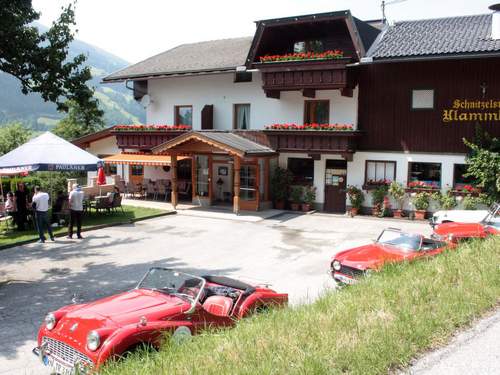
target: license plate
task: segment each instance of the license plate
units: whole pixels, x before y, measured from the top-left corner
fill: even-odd
[[[74,368],[58,361],[52,357],[48,356],[46,361],[46,365],[51,368],[54,373],[62,375],[73,375],[74,373]]]
[[[341,274],[336,273],[334,276],[335,279],[343,283],[348,284],[355,284],[356,282],[356,280],[354,279]]]

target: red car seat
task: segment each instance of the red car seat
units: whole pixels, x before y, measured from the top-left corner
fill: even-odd
[[[208,312],[214,315],[221,316],[228,316],[230,313],[233,306],[233,301],[231,298],[223,296],[210,296],[205,300],[203,304],[203,308]]]

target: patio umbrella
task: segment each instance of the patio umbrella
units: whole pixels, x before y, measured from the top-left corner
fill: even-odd
[[[62,172],[71,171],[97,171],[99,159],[86,151],[59,137],[49,132],[46,132],[41,135],[33,139],[4,155],[0,157],[0,175],[36,171],[58,171]]]
[[[106,178],[105,174],[104,169],[101,164],[101,166],[98,167],[97,182],[97,183],[99,186],[99,195],[101,195],[101,185],[105,185],[106,183]]]

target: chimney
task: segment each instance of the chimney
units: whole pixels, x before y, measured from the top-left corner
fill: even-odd
[[[493,11],[492,16],[491,34],[491,38],[495,40],[499,40],[500,38],[500,3],[499,3],[492,5],[488,8]]]

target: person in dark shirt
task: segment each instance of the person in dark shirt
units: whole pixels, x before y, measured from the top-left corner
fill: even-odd
[[[52,210],[51,223],[55,223],[58,222],[59,216],[63,208],[65,201],[67,201],[68,197],[67,195],[62,192],[64,191],[58,191],[57,194],[55,201],[52,207]]]
[[[25,186],[23,182],[19,182],[17,185],[17,189],[15,192],[15,199],[17,207],[17,228],[21,231],[25,230],[25,226],[27,219],[28,195]]]

